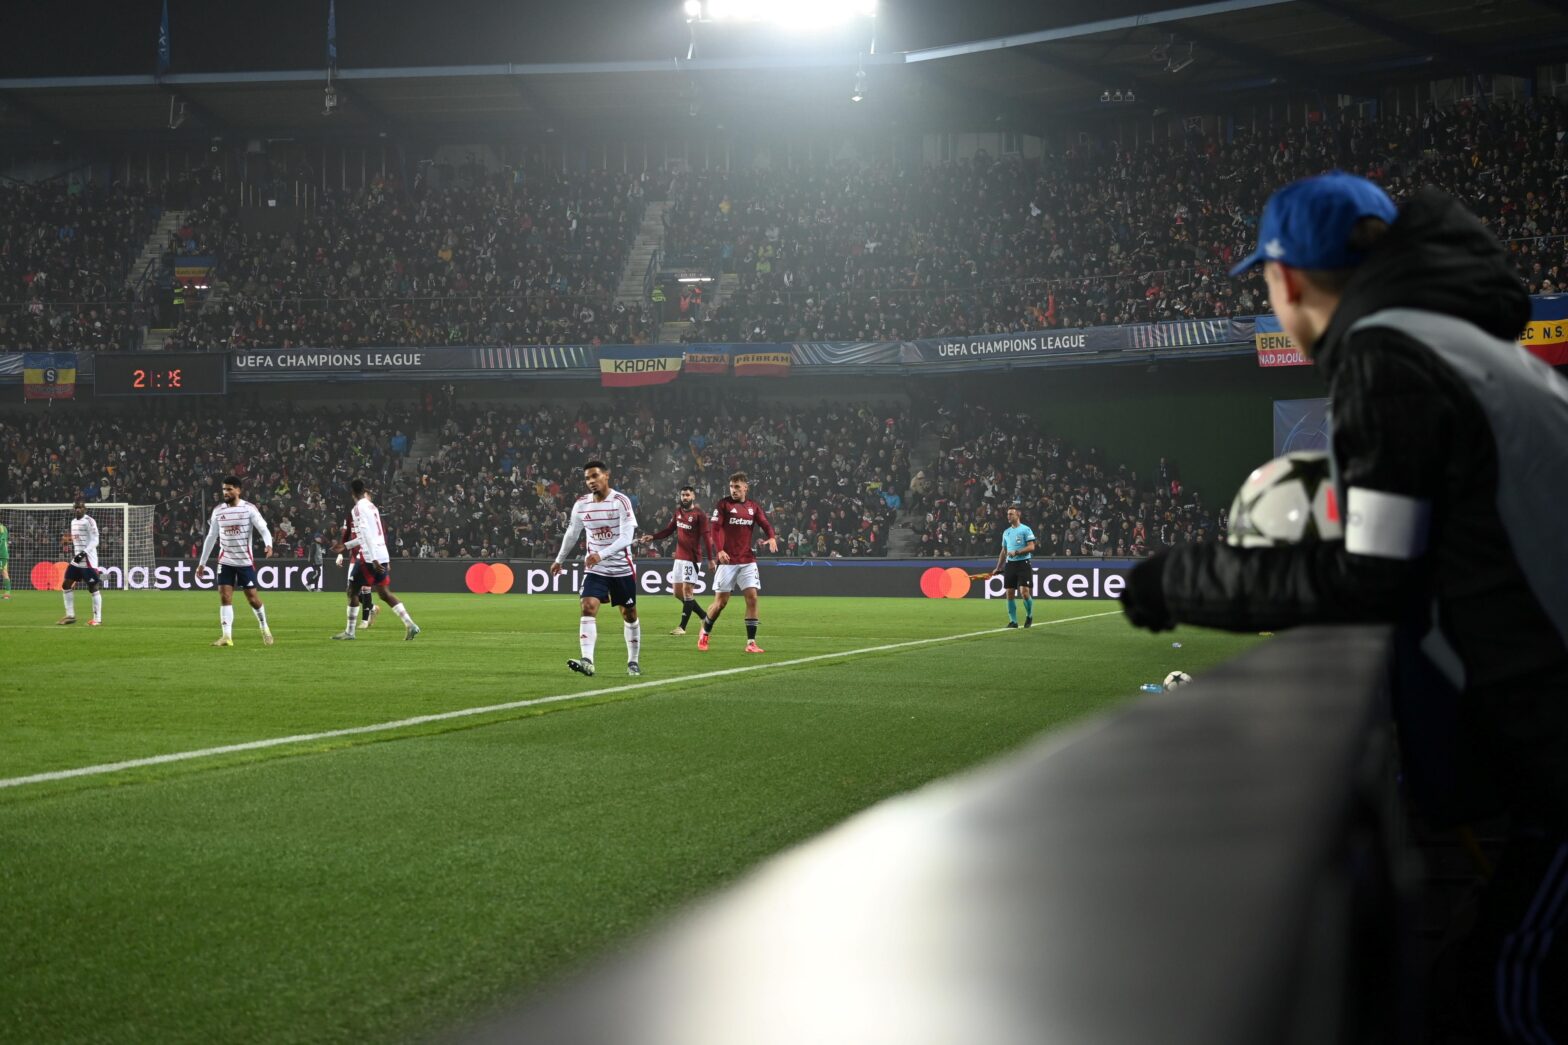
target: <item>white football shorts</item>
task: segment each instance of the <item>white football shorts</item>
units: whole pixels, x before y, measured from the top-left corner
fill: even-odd
[[[690,560],[676,559],[668,576],[669,581],[674,584],[685,583],[695,583],[699,580],[697,563]]]
[[[760,590],[760,574],[756,562],[742,564],[718,565],[715,576],[714,592],[730,592],[737,589],[742,590],[753,588]]]

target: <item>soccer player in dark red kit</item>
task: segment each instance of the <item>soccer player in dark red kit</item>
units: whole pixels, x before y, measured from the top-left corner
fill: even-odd
[[[367,585],[360,585],[357,595],[360,610],[360,628],[370,629],[380,609],[373,602],[373,589]],[[347,551],[338,553],[335,561],[338,566],[343,566],[347,557],[350,575],[354,575],[355,571],[363,560],[360,546],[356,545]],[[341,533],[338,543],[347,547],[349,541],[356,537],[352,516],[345,516],[341,525]]]
[[[639,542],[646,546],[675,534],[677,542],[670,578],[675,596],[683,608],[679,625],[669,633],[674,636],[686,635],[686,626],[693,614],[702,616],[701,608],[693,598],[707,525],[707,515],[697,506],[694,487],[684,485],[679,492],[679,503],[670,521],[662,530],[639,537]]]
[[[736,472],[729,477],[729,496],[717,502],[710,519],[707,540],[710,551],[716,549],[714,578],[715,600],[704,617],[697,649],[708,650],[712,628],[734,589],[740,587],[746,603],[747,654],[765,652],[755,641],[758,628],[758,594],[760,590],[760,577],[755,555],[752,549],[754,529],[761,529],[770,552],[777,552],[777,536],[761,506],[748,498],[749,483],[744,472]]]

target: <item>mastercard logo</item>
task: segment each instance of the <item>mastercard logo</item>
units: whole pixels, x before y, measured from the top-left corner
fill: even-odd
[[[929,598],[963,598],[968,594],[971,582],[965,570],[955,567],[944,568],[934,567],[928,569],[921,575],[920,586],[922,593]]]
[[[37,563],[33,566],[30,575],[30,580],[35,590],[44,591],[59,590],[62,586],[69,563],[63,561],[51,562],[46,561]]]
[[[475,563],[466,570],[465,581],[468,589],[475,594],[502,594],[510,591],[515,579],[513,570],[506,564],[499,563],[493,564]]]

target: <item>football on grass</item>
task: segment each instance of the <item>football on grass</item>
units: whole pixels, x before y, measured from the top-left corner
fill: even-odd
[[[1172,690],[1191,682],[1192,678],[1188,673],[1178,670],[1173,670],[1166,675],[1163,682],[1165,690]]]
[[[1329,455],[1322,451],[1295,451],[1269,461],[1252,472],[1237,493],[1230,510],[1228,542],[1236,547],[1266,547],[1322,540],[1343,540],[1344,531]]]

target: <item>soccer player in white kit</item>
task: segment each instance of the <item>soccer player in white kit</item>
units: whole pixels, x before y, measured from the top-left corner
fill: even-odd
[[[232,647],[233,610],[232,597],[235,586],[242,589],[257,619],[264,646],[274,645],[264,605],[259,596],[252,544],[253,533],[259,535],[264,546],[264,558],[272,555],[272,534],[257,507],[240,497],[244,480],[233,474],[222,480],[223,503],[214,509],[196,568],[198,576],[207,568],[205,564],[215,545],[219,548],[217,580],[220,597],[220,637],[211,644],[217,647]]]
[[[354,500],[350,518],[354,538],[336,543],[333,550],[339,552],[357,549],[356,560],[348,578],[347,586],[348,606],[345,630],[333,636],[335,640],[346,641],[355,640],[359,606],[358,594],[361,586],[368,586],[395,612],[405,626],[405,642],[414,639],[421,631],[402,601],[390,592],[390,557],[383,524],[378,508],[369,497],[364,479],[356,478],[351,483]]]
[[[580,659],[568,659],[567,666],[573,671],[592,677],[597,634],[597,613],[602,601],[621,608],[628,659],[627,674],[639,677],[641,629],[636,606],[636,579],[631,550],[636,528],[635,515],[629,497],[610,488],[610,472],[602,461],[592,460],[583,465],[584,478],[590,493],[579,499],[571,510],[569,524],[551,569],[552,577],[562,572],[564,559],[575,549],[579,536],[586,534],[588,553],[584,559],[585,572],[580,595]]]
[[[76,619],[74,610],[75,588],[78,581],[85,583],[91,595],[92,613],[89,626],[100,626],[102,622],[102,598],[100,588],[101,582],[98,570],[97,549],[99,542],[99,531],[94,519],[86,514],[85,501],[79,497],[74,502],[69,534],[62,537],[62,544],[70,549],[71,555],[62,586],[65,614],[56,624],[63,625],[74,624]]]

